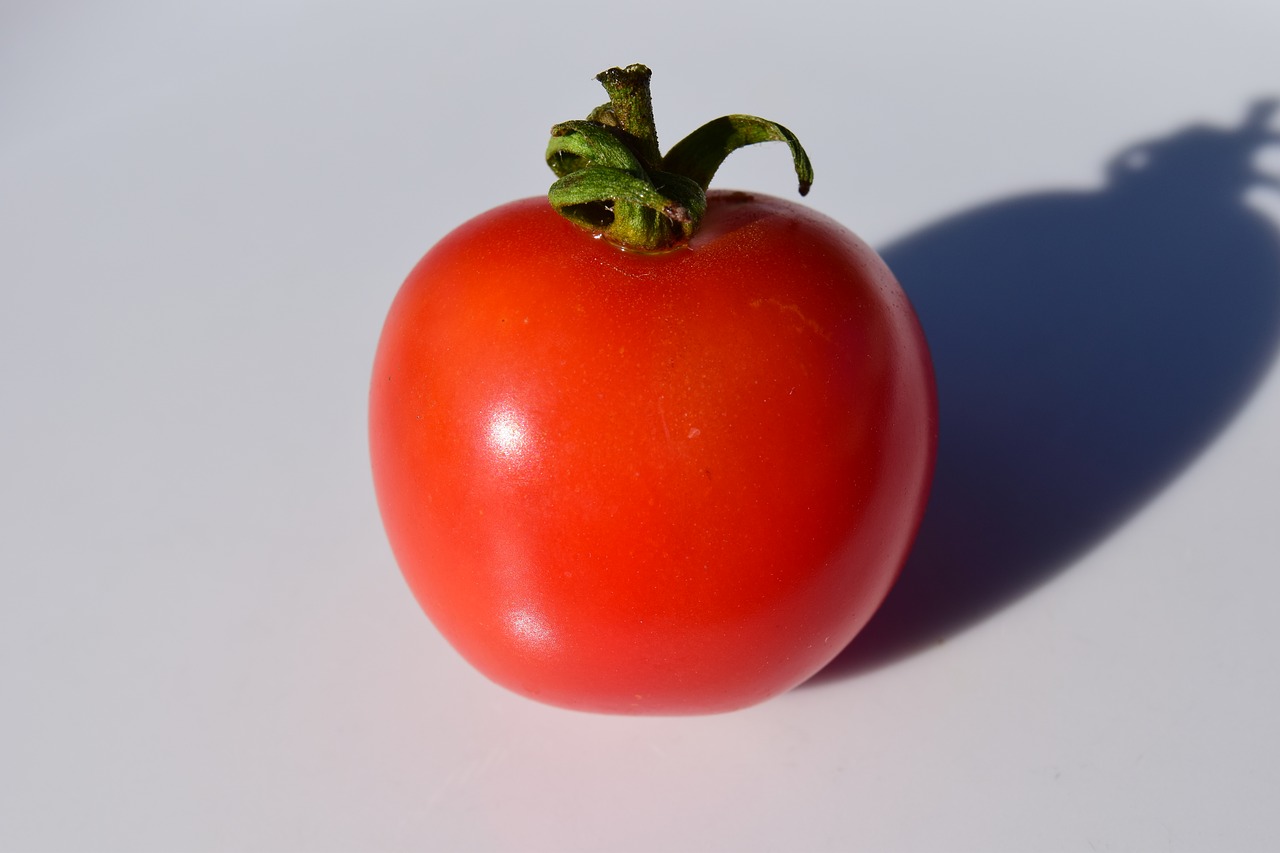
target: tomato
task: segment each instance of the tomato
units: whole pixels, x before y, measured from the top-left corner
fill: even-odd
[[[837,223],[780,198],[711,192],[706,219],[688,249],[659,256],[632,254],[584,235],[540,198],[515,202],[475,218],[442,240],[412,272],[393,304],[376,354],[369,429],[377,495],[394,554],[425,612],[464,657],[493,680],[534,699],[571,708],[626,713],[693,713],[729,710],[759,702],[805,681],[848,643],[875,611],[896,577],[920,518],[932,467],[935,420],[933,381],[925,341],[903,291],[873,251]]]
[[[901,567],[922,513],[933,465],[936,408],[932,369],[921,329],[902,289],[876,253],[838,223],[798,204],[762,195],[711,191],[697,230],[679,249],[658,253],[626,251],[559,215],[545,197],[517,201],[482,214],[443,238],[412,271],[393,302],[376,351],[370,399],[370,444],[376,494],[393,552],[421,607],[456,650],[490,679],[530,698],[573,709],[632,714],[711,713],[749,706],[789,689],[818,671],[850,641],[882,602]]]

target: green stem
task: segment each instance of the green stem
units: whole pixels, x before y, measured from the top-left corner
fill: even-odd
[[[636,153],[647,167],[656,167],[661,157],[659,147],[650,89],[651,70],[643,65],[632,65],[625,68],[612,68],[600,73],[596,78],[604,87],[610,98],[608,109],[616,120],[619,127],[633,138],[636,144]]]
[[[548,200],[564,217],[624,248],[644,252],[661,252],[685,245],[697,230],[706,208],[706,187],[725,157],[742,146],[768,141],[782,141],[789,144],[802,195],[806,194],[813,179],[813,167],[795,135],[781,125],[754,116],[730,115],[708,122],[672,148],[664,158],[660,155],[649,87],[651,73],[646,66],[636,65],[611,69],[596,76],[608,93],[611,101],[593,111],[586,120],[569,121],[554,126],[545,160],[559,179],[551,187]]]

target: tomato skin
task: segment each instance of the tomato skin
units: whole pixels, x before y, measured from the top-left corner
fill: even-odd
[[[375,486],[386,530],[401,569],[424,610],[453,647],[491,680],[542,702],[582,710],[637,714],[711,713],[745,707],[786,691],[814,674],[848,643],[879,606],[899,571],[922,513],[932,469],[936,429],[935,388],[925,340],[904,293],[876,254],[842,226],[804,207],[766,196],[712,191],[706,218],[689,247],[661,255],[627,253],[559,218],[543,197],[518,201],[480,215],[445,237],[411,272],[392,305],[376,354],[370,400],[370,443]]]

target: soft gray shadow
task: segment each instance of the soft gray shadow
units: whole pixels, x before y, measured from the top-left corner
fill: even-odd
[[[869,627],[810,684],[840,678],[886,664],[942,640],[998,610],[1056,573],[1113,531],[1175,476],[1235,414],[1270,363],[1280,327],[1280,246],[1274,226],[1243,201],[1248,188],[1277,183],[1254,170],[1256,152],[1280,138],[1268,128],[1277,104],[1257,103],[1236,129],[1193,126],[1160,140],[1126,148],[1111,161],[1107,185],[1099,191],[1047,193],[999,201],[933,224],[882,250],[918,309],[935,360],[941,416],[937,470],[927,514],[900,581]]]

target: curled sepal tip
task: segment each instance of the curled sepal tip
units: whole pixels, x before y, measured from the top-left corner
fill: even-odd
[[[640,251],[663,251],[687,243],[705,210],[705,194],[693,181],[674,175],[635,175],[624,169],[600,165],[592,165],[567,174],[554,183],[549,192],[549,201],[561,215],[625,248]]]
[[[794,134],[778,123],[747,115],[728,115],[707,123],[672,148],[665,157],[660,157],[649,89],[650,70],[641,64],[606,70],[597,77],[609,94],[610,102],[593,110],[586,120],[567,121],[553,127],[546,153],[547,163],[559,179],[551,187],[548,200],[563,216],[627,249],[652,252],[665,251],[687,243],[697,229],[706,208],[707,185],[730,152],[744,146],[769,141],[783,141],[790,147],[801,195],[806,195],[813,180],[813,165]]]
[[[563,177],[577,171],[594,166],[604,166],[621,169],[636,175],[644,174],[644,167],[628,145],[611,130],[610,126],[589,120],[572,120],[553,126],[546,153],[546,162],[557,176]]]
[[[694,131],[674,146],[662,160],[662,169],[685,175],[693,179],[705,190],[719,167],[730,153],[744,146],[770,141],[785,141],[790,148],[799,184],[799,195],[806,196],[813,182],[813,168],[807,154],[794,134],[782,125],[758,117],[746,115],[728,115],[713,120]]]

